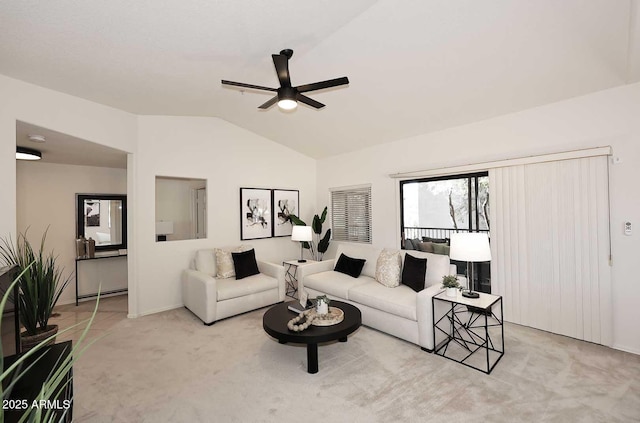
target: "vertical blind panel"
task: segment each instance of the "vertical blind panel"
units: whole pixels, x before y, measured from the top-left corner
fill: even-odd
[[[588,341],[610,345],[612,339],[611,281],[609,263],[608,174],[607,157],[603,156],[491,169],[489,173],[491,190],[497,194],[491,197],[492,292],[504,296],[505,320]]]

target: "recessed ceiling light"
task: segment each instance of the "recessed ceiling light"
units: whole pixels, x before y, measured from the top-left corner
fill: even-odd
[[[21,160],[29,160],[33,161],[35,160],[39,160],[42,158],[42,154],[40,151],[28,148],[22,147],[17,147],[16,150],[16,159]]]
[[[44,136],[40,135],[29,135],[28,137],[30,141],[38,143],[44,143],[46,140]]]

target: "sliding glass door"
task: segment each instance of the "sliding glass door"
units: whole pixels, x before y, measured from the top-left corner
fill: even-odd
[[[435,252],[448,254],[448,244],[451,233],[462,232],[489,232],[490,227],[489,192],[489,180],[487,171],[479,173],[423,179],[400,181],[401,213],[401,247],[407,249],[413,249],[431,252],[433,243],[439,244]],[[481,263],[475,270],[476,280],[474,284],[475,289],[485,292],[490,292],[490,263]],[[466,273],[466,263],[456,263],[460,274]]]

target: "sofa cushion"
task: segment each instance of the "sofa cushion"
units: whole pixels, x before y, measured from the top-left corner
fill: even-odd
[[[419,251],[431,253],[434,253],[434,243],[432,242],[420,242],[419,245]]]
[[[450,252],[450,248],[447,244],[442,244],[434,243],[433,246],[433,253],[436,254],[442,255],[446,255],[448,256]]]
[[[410,288],[406,286],[399,286],[395,288],[389,288],[374,282],[369,282],[353,288],[349,290],[349,300],[398,316],[412,320],[417,321],[416,305],[417,303],[417,294]]]
[[[365,276],[361,276],[358,278],[354,278],[342,273],[334,271],[327,271],[310,275],[304,278],[303,283],[304,286],[329,295],[330,296],[348,300],[348,293],[350,289],[368,282],[372,282],[377,283],[373,279]]]
[[[410,254],[406,254],[405,257],[402,276],[402,284],[408,286],[416,292],[423,290],[425,286],[425,281],[427,265],[427,258],[419,258],[415,257]]]
[[[236,280],[242,279],[250,276],[255,275],[260,273],[258,267],[255,256],[255,252],[254,248],[244,252],[231,252],[232,256],[236,278]]]
[[[215,277],[216,275],[215,254],[213,249],[202,249],[196,251],[195,259],[194,263],[195,265],[195,269],[208,275]]]
[[[397,287],[400,283],[400,279],[402,263],[402,256],[398,250],[390,250],[384,249],[380,254],[377,260],[376,269],[376,280],[383,285],[390,288]]]
[[[219,248],[215,248],[214,251],[216,263],[216,273],[215,277],[221,279],[227,278],[231,278],[235,276],[235,271],[233,259],[231,253],[234,252],[242,252],[247,251],[251,249],[251,247],[247,245],[242,245],[235,247]]]
[[[449,256],[416,251],[412,251],[410,254],[415,257],[428,259],[425,281],[425,287],[441,284],[443,276],[450,274],[450,263]],[[401,251],[401,254],[405,255],[406,251]]]
[[[361,274],[373,278],[375,278],[376,265],[378,257],[383,248],[374,247],[368,244],[352,243],[340,243],[338,246],[335,257],[338,258],[342,254],[352,257],[366,260]]]
[[[450,240],[447,238],[436,238],[426,237],[422,237],[422,241],[424,242],[428,242],[439,243],[449,245]]]
[[[365,259],[354,258],[341,254],[337,261],[334,269],[336,272],[340,272],[349,275],[354,278],[359,277],[366,261]]]
[[[221,301],[266,291],[273,289],[278,289],[278,283],[277,279],[261,273],[259,274],[250,276],[238,281],[234,279],[217,279],[217,300]]]

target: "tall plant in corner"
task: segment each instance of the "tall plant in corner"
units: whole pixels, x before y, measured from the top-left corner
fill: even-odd
[[[57,333],[57,325],[48,325],[53,309],[65,288],[71,280],[71,275],[63,277],[63,271],[56,262],[57,258],[51,252],[45,255],[44,248],[48,227],[42,237],[39,251],[35,251],[27,238],[27,231],[18,235],[15,246],[11,238],[7,239],[3,238],[0,243],[0,257],[6,265],[18,265],[18,270],[21,274],[19,281],[20,322],[26,330],[21,335],[23,352],[43,339]]]
[[[64,329],[60,333],[69,332],[86,323],[86,325],[77,341],[73,345],[68,354],[64,354],[56,360],[42,385],[36,388],[35,400],[25,407],[13,407],[14,411],[22,415],[17,422],[41,422],[66,421],[70,420],[73,398],[68,398],[70,404],[63,400],[54,407],[34,407],[33,404],[49,404],[60,399],[64,392],[72,381],[73,376],[69,377],[73,366],[86,349],[103,337],[95,338],[88,343],[84,341],[95,318],[99,305],[101,288],[99,291],[94,310],[90,318]],[[50,343],[54,336],[43,340],[28,351],[22,353],[12,364],[5,367],[4,354],[1,342],[0,345],[0,386],[1,390],[0,399],[5,403],[14,404],[19,402],[23,406],[25,392],[21,389],[17,399],[12,399],[11,395],[15,386],[20,380],[42,357],[41,353]],[[25,273],[31,269],[32,263],[23,269],[1,298],[0,303],[0,315],[3,313],[5,306],[14,286]],[[5,421],[5,407],[1,407],[0,412],[0,422]],[[41,356],[32,358],[36,354]]]
[[[327,213],[327,207],[325,207],[321,215],[315,215],[311,226],[314,233],[315,240],[310,242],[304,242],[303,247],[310,250],[311,256],[313,260],[321,261],[330,244],[331,233],[331,229],[327,229],[327,231],[322,237],[323,223],[325,222]],[[299,219],[299,217],[295,215],[290,215],[291,220],[294,225],[308,226],[305,222]]]

